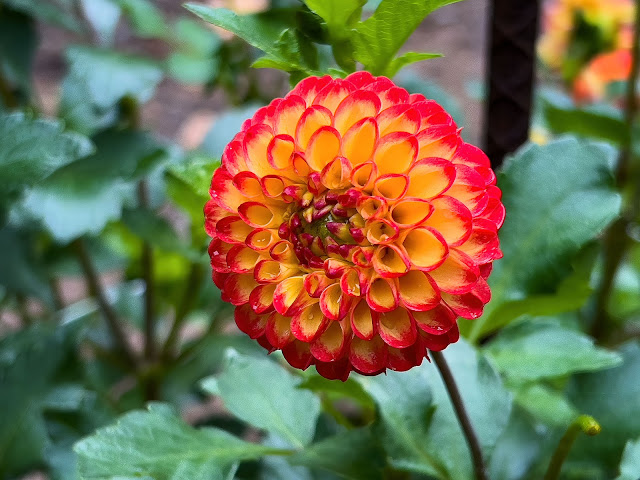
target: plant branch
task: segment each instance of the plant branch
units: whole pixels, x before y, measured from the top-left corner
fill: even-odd
[[[549,465],[543,480],[558,480],[562,466],[570,451],[572,446],[580,432],[590,436],[594,436],[601,432],[601,426],[591,417],[586,415],[581,415],[572,422],[563,436],[560,440],[558,445],[552,457]]]
[[[444,355],[440,352],[430,351],[431,355],[440,373],[448,393],[471,453],[473,466],[476,480],[488,480],[488,478],[478,438],[474,430],[468,415],[465,409],[464,404],[451,371],[445,359]]]
[[[190,270],[182,299],[176,311],[175,318],[173,324],[165,342],[162,352],[162,357],[166,358],[171,355],[176,346],[181,328],[189,312],[191,311],[199,293],[203,275],[203,269],[201,265],[193,263]]]
[[[632,200],[623,213],[620,219],[613,223],[606,233],[604,239],[603,266],[602,280],[599,287],[595,303],[591,334],[597,340],[602,340],[607,334],[609,322],[607,307],[614,285],[616,274],[630,243],[627,231],[630,224],[637,218],[640,199],[640,182],[635,188]],[[624,120],[626,130],[623,144],[621,148],[616,171],[616,178],[619,188],[624,189],[629,177],[633,155],[633,134],[635,121],[638,111],[638,92],[637,87],[640,69],[640,0],[636,0],[635,19],[632,49],[632,62],[631,69],[627,84]]]
[[[149,242],[145,240],[142,246],[142,261],[143,279],[145,283],[144,334],[145,339],[144,352],[145,359],[151,363],[156,359],[157,352],[155,338],[155,317],[154,304],[155,300],[154,273],[153,250]],[[147,185],[145,181],[140,181],[138,185],[138,197],[140,205],[146,209],[149,205]]]
[[[17,99],[12,90],[10,85],[6,79],[0,71],[0,96],[5,106],[10,109],[17,108],[19,104]]]
[[[92,262],[83,239],[79,238],[73,242],[74,249],[84,273],[89,289],[90,294],[95,297],[99,307],[105,318],[108,327],[115,341],[123,352],[125,360],[129,366],[134,370],[137,364],[136,358],[119,321],[118,316],[109,303],[103,290],[100,284],[98,274]]]

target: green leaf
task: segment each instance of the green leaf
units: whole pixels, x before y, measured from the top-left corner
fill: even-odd
[[[377,75],[386,73],[390,63],[394,60],[396,54],[427,15],[439,8],[460,0],[383,0],[371,17],[356,26],[356,31],[352,38],[355,49],[354,53],[355,59],[362,63],[366,69]]]
[[[488,463],[489,477],[493,480],[522,480],[531,477],[525,476],[534,465],[540,463],[540,455],[546,432],[533,423],[527,414],[515,406],[511,414],[508,425],[498,440],[492,455]]]
[[[290,457],[289,461],[294,465],[302,465],[310,468],[328,471],[337,475],[341,478],[353,480],[365,479],[370,480],[382,479],[382,469],[384,465],[384,451],[370,428],[367,427],[348,431],[328,438],[320,442],[315,443]]]
[[[79,21],[74,11],[74,4],[73,0],[42,0],[35,2],[32,0],[4,0],[4,4],[11,8],[15,9],[44,22],[53,24],[79,33],[83,30]]]
[[[385,74],[390,77],[394,77],[401,69],[411,64],[430,59],[442,57],[444,55],[437,53],[415,52],[408,52],[393,59],[389,64],[386,70]]]
[[[526,411],[545,424],[566,428],[580,413],[571,405],[563,395],[545,386],[537,384],[520,385],[516,390],[515,395],[515,402]]]
[[[183,83],[190,84],[204,84],[212,80],[217,74],[219,70],[219,64],[216,58],[212,56],[208,58],[194,56],[179,52],[175,52],[170,55],[167,60],[167,69],[173,78]]]
[[[126,200],[135,201],[135,181],[139,178],[141,166],[159,162],[166,157],[166,150],[144,132],[114,131],[105,131],[94,138],[97,150],[94,155],[73,163],[58,171],[44,182],[30,191],[21,206],[25,213],[42,222],[56,240],[62,243],[66,243],[84,234],[96,234],[102,231],[108,222],[119,218]]]
[[[640,418],[637,414],[640,409],[640,384],[637,380],[640,376],[640,342],[628,342],[619,349],[623,359],[623,364],[613,369],[599,372],[580,374],[573,377],[568,388],[569,399],[581,413],[593,416],[602,427],[602,431],[598,436],[591,438],[578,438],[569,458],[587,463],[603,465],[609,469],[609,474],[603,478],[615,478],[618,462],[627,441],[631,438],[636,438],[640,429]]]
[[[258,428],[264,429],[283,438],[293,447],[301,448],[310,443],[314,436],[316,423],[320,410],[320,401],[313,393],[297,388],[300,380],[269,359],[258,359],[242,355],[230,349],[227,356],[228,363],[223,372],[217,379],[217,389],[227,408],[236,416]]]
[[[614,189],[611,168],[615,151],[599,144],[578,141],[574,138],[562,138],[541,146],[529,144],[508,159],[497,181],[503,192],[502,200],[508,213],[500,235],[504,258],[494,263],[495,267],[489,282],[494,297],[486,307],[484,315],[470,325],[469,340],[476,341],[501,325],[494,313],[506,301],[521,300],[531,295],[552,293],[571,270],[571,265],[580,249],[600,234],[619,213],[621,197]]]
[[[196,429],[184,423],[169,405],[153,403],[148,405],[148,411],[136,411],[126,414],[115,424],[99,430],[93,435],[77,443],[74,449],[77,455],[80,475],[83,480],[94,480],[119,479],[123,477],[151,477],[155,480],[171,480],[181,478],[199,480],[223,478],[235,462],[247,459],[255,459],[274,451],[269,448],[243,441],[222,430],[213,428]]]
[[[42,299],[49,305],[53,305],[53,299],[50,288],[46,281],[46,272],[34,251],[35,238],[27,233],[10,227],[5,227],[0,230],[0,252],[11,252],[11,255],[0,255],[0,285],[4,286],[8,292]]]
[[[185,241],[180,238],[168,221],[163,218],[156,216],[153,211],[142,209],[127,209],[123,212],[122,219],[123,223],[136,235],[164,252],[172,252],[177,253],[195,262],[200,261],[202,257],[197,250],[189,248]]]
[[[393,467],[434,476],[439,479],[456,480],[467,480],[473,476],[471,463],[467,445],[450,401],[447,391],[435,366],[429,362],[405,372],[388,372],[386,376],[368,377],[357,377],[364,387],[373,397],[379,407],[384,431],[383,442]],[[462,341],[448,347],[444,353],[454,376],[469,415],[472,419],[485,455],[490,456],[493,447],[507,424],[511,408],[510,394],[503,388],[500,378],[483,356],[478,355],[470,345]]]
[[[281,10],[273,9],[262,13],[247,15],[239,15],[229,10],[222,8],[212,8],[203,4],[187,3],[185,7],[204,20],[227,30],[233,33],[267,54],[268,61],[272,62],[270,66],[277,66],[288,71],[302,71],[309,75],[314,74],[313,54],[315,47],[295,32],[295,19],[293,10]]]
[[[0,185],[0,206],[9,198],[14,197],[26,187],[37,184],[49,176],[59,168],[91,153],[93,149],[91,142],[85,137],[69,132],[64,132],[61,122],[50,120],[31,119],[20,113],[0,115],[0,138],[2,138],[2,147],[0,151],[0,177],[3,181]]]
[[[624,450],[620,467],[620,474],[615,480],[637,480],[640,476],[640,437],[635,441],[628,441]]]
[[[344,382],[336,382],[325,378],[319,375],[312,375],[305,379],[298,387],[304,388],[314,392],[329,394],[344,398],[349,398],[355,401],[364,407],[373,409],[374,405],[372,398],[355,379],[351,378]]]
[[[66,356],[68,343],[65,328],[52,329],[37,326],[6,337],[0,341],[0,383],[2,390],[0,397],[0,478],[9,478],[26,472],[43,462],[45,450],[49,444],[49,438],[42,414],[43,400],[52,386],[54,377]]]
[[[74,130],[89,134],[110,124],[116,113],[114,108],[123,97],[132,97],[139,103],[146,103],[152,96],[164,73],[158,64],[150,60],[101,49],[75,46],[68,49],[66,55],[69,65],[69,73],[63,83],[60,113]]]
[[[119,22],[121,11],[119,5],[112,0],[82,0],[81,5],[85,17],[91,25],[97,36],[98,42],[101,46],[111,46],[113,43],[115,32]]]
[[[4,6],[0,18],[0,71],[10,84],[20,87],[26,98],[31,90],[31,82],[33,63],[38,42],[36,27],[32,18],[21,12],[14,11]]]
[[[577,372],[594,371],[619,366],[622,360],[619,354],[595,346],[592,338],[579,332],[564,328],[556,323],[552,323],[539,318],[513,325],[501,332],[495,340],[490,343],[486,351],[500,371],[504,373],[510,380],[519,382],[558,377]]]
[[[130,19],[133,29],[139,36],[147,38],[163,38],[168,37],[169,29],[160,10],[149,0],[116,0],[125,14]]]
[[[350,30],[354,23],[360,19],[361,10],[367,0],[304,0],[305,4],[325,21],[333,41],[344,39],[350,36]]]
[[[618,145],[624,144],[626,130],[620,110],[610,106],[606,107],[600,106],[589,106],[582,108],[577,107],[572,100],[565,96],[551,90],[543,90],[541,97],[542,108],[547,126],[555,133],[559,134],[566,133],[572,133],[590,139],[599,139],[612,142]]]

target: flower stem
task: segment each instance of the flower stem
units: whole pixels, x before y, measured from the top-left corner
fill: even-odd
[[[162,350],[162,357],[166,358],[171,354],[175,347],[179,336],[180,330],[188,314],[196,300],[199,292],[203,274],[202,266],[194,262],[191,267],[185,288],[182,300],[176,311],[175,318]]]
[[[487,474],[478,438],[474,430],[468,415],[465,409],[464,404],[451,371],[445,359],[444,355],[440,352],[431,351],[430,353],[439,371],[449,395],[459,422],[462,429],[471,453],[473,466],[476,480],[488,480]]]
[[[560,441],[552,457],[549,465],[543,480],[558,480],[562,466],[570,451],[572,446],[580,432],[590,436],[594,436],[601,432],[601,426],[592,417],[585,415],[581,415],[570,424]]]
[[[119,346],[122,351],[126,362],[134,371],[137,364],[136,358],[119,321],[118,316],[109,303],[99,281],[98,275],[88,253],[84,240],[80,238],[73,242],[73,246],[86,278],[90,293],[95,297],[99,307],[105,318],[108,327],[115,341]]]
[[[640,182],[635,188],[632,198],[621,218],[611,225],[604,238],[603,267],[602,280],[597,293],[594,309],[594,315],[591,333],[597,340],[601,340],[608,334],[607,329],[609,325],[607,307],[619,266],[623,259],[630,242],[627,233],[629,223],[634,222],[639,213],[640,195]],[[616,171],[616,179],[619,187],[624,188],[629,176],[633,155],[633,134],[635,119],[638,112],[638,94],[637,87],[640,69],[640,0],[636,0],[635,19],[632,48],[632,65],[627,85],[625,111],[624,117],[626,130],[623,144],[621,148]]]

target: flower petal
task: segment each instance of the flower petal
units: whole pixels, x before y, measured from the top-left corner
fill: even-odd
[[[386,344],[392,347],[399,348],[405,348],[410,346],[417,340],[417,332],[415,324],[406,309],[400,307],[389,312],[381,313],[378,318],[379,334]]]
[[[413,270],[398,279],[398,285],[400,304],[405,308],[416,311],[425,311],[435,308],[440,302],[440,294],[436,284],[426,273],[418,270]]]

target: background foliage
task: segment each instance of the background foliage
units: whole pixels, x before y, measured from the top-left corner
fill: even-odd
[[[278,1],[266,12],[242,15],[192,2],[182,17],[170,23],[150,0],[9,0],[2,0],[0,16],[0,304],[15,327],[0,338],[0,479],[13,479],[38,470],[53,479],[303,479],[418,479],[465,480],[473,477],[467,446],[438,371],[429,362],[408,372],[369,377],[354,375],[345,383],[329,381],[310,371],[292,371],[232,328],[231,312],[210,280],[202,215],[209,181],[223,148],[246,118],[275,95],[252,67],[285,70],[293,85],[304,76],[327,73],[343,77],[357,67],[392,77],[409,65],[438,55],[402,50],[407,39],[428,14],[454,0],[332,0]],[[633,131],[616,104],[577,105],[555,86],[538,91],[535,128],[544,132],[542,144],[527,144],[506,161],[498,180],[508,214],[501,236],[504,259],[496,263],[490,282],[494,298],[480,319],[460,324],[464,338],[445,352],[476,430],[493,480],[541,479],[562,434],[581,413],[594,416],[603,429],[599,437],[579,437],[563,469],[561,479],[636,480],[640,475],[640,255],[636,184],[615,182],[619,148],[628,148]],[[205,95],[222,91],[236,107],[221,117],[199,148],[189,152],[145,128],[139,112],[165,77],[200,86]],[[39,44],[36,21],[77,32],[85,41],[65,52],[66,71],[55,118],[44,117],[33,89],[33,63]],[[168,54],[160,61],[113,49],[116,29],[125,23],[135,37],[165,44]],[[401,73],[397,80],[408,89],[438,99],[460,122],[462,109],[438,87]],[[604,301],[599,297],[611,248],[620,250],[621,261]],[[60,296],[69,278],[84,277],[88,296],[70,303]],[[600,238],[623,221],[623,240],[613,246]],[[233,32],[237,37],[222,37],[199,19]],[[116,271],[118,280],[104,287],[105,274]],[[637,166],[638,146],[631,142],[632,164]]]

